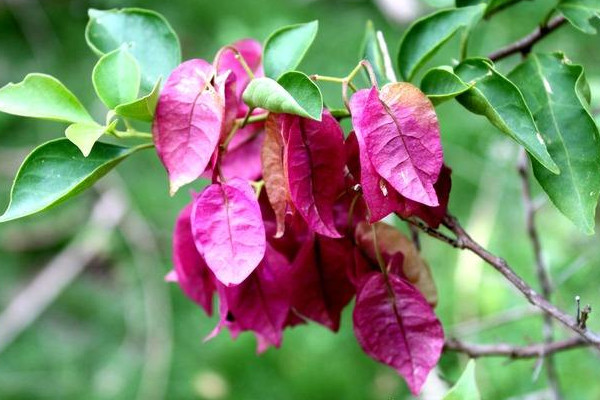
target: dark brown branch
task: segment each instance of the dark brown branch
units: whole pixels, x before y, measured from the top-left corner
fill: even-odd
[[[552,287],[546,264],[543,257],[541,243],[535,223],[536,207],[534,204],[530,188],[530,183],[528,167],[528,158],[525,151],[521,151],[518,167],[518,172],[521,179],[523,199],[527,232],[533,249],[537,276],[541,287],[542,295],[546,300],[550,301],[551,297]],[[553,357],[546,357],[546,372],[548,377],[548,381],[554,399],[559,399],[561,398],[559,381],[555,363]],[[553,324],[552,317],[548,314],[544,314],[543,337],[546,344],[552,343],[554,339]]]
[[[558,352],[569,350],[574,348],[585,347],[590,345],[586,340],[580,337],[574,337],[569,339],[547,343],[542,343],[524,346],[517,346],[510,344],[502,343],[486,345],[463,342],[453,338],[447,339],[444,347],[444,351],[451,351],[465,353],[471,358],[486,357],[509,357],[514,359],[535,358],[543,357]]]
[[[495,62],[502,59],[517,53],[527,55],[535,44],[554,31],[566,22],[565,16],[558,16],[542,26],[538,27],[531,33],[519,40],[488,55],[489,59]]]
[[[518,290],[522,293],[531,304],[539,308],[570,329],[580,335],[589,343],[600,349],[600,336],[588,330],[580,328],[573,317],[558,308],[544,298],[534,290],[519,276],[513,270],[504,259],[493,254],[482,247],[469,236],[454,216],[447,216],[444,221],[444,225],[456,235],[456,247],[469,250],[480,257],[499,272]],[[427,230],[426,233],[430,234]]]

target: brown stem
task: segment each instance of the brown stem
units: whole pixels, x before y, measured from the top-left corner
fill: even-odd
[[[535,223],[536,206],[535,206],[531,195],[529,174],[528,169],[528,160],[526,152],[522,151],[519,159],[518,170],[522,185],[523,202],[525,211],[527,232],[533,248],[535,261],[536,271],[542,291],[542,295],[546,300],[550,300],[552,289],[547,267],[542,254],[541,243]],[[552,357],[546,357],[546,371],[549,385],[552,391],[553,398],[557,400],[561,398],[559,381],[554,360]],[[552,343],[554,339],[552,317],[548,314],[544,314],[543,338],[546,344]]]
[[[503,343],[491,344],[489,345],[468,343],[452,338],[446,340],[444,350],[465,353],[471,358],[500,356],[501,357],[509,357],[514,359],[535,358],[543,357],[558,352],[580,347],[585,347],[590,345],[586,340],[580,337],[574,337],[569,339],[547,343],[541,343],[524,346],[519,346]]]
[[[559,16],[548,22],[548,23],[538,27],[531,33],[519,40],[488,55],[489,59],[495,62],[512,55],[519,53],[523,55],[527,55],[535,44],[564,24],[566,20],[564,16]]]

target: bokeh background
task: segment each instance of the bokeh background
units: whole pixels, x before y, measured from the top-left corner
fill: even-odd
[[[361,352],[352,332],[350,306],[344,314],[341,331],[336,334],[313,324],[286,331],[282,348],[256,357],[254,337],[246,333],[234,342],[226,332],[206,344],[201,341],[217,322],[187,300],[176,286],[162,280],[170,266],[170,234],[177,213],[190,199],[185,189],[173,198],[168,197],[166,174],[151,150],[125,161],[94,190],[39,216],[0,225],[0,399],[403,399],[411,397],[400,377],[392,370],[373,361]],[[218,47],[243,37],[263,39],[281,25],[320,19],[320,35],[300,68],[308,73],[343,76],[357,63],[365,24],[369,18],[383,31],[394,56],[407,21],[448,2],[341,0],[169,0],[94,1],[82,0],[0,0],[0,85],[21,80],[27,72],[48,72],[63,81],[101,119],[106,111],[94,95],[90,74],[96,60],[83,38],[88,9],[136,6],[154,9],[165,15],[181,38],[184,58],[201,57],[211,60]],[[527,281],[537,288],[530,245],[526,236],[517,167],[518,147],[480,117],[471,115],[452,102],[439,107],[446,161],[453,169],[453,188],[450,205],[476,239],[496,253],[503,255]],[[423,237],[423,253],[430,263],[441,296],[437,311],[448,335],[481,343],[502,342],[525,344],[541,341],[541,317],[494,270],[477,259]],[[595,309],[600,305],[600,250],[597,236],[586,237],[561,216],[535,186],[534,191],[541,207],[537,222],[555,286],[553,300],[562,308],[575,311],[574,295],[578,295]],[[497,358],[477,360],[477,379],[484,399],[544,399],[547,394],[544,367],[538,360],[514,361]],[[0,114],[0,209],[8,203],[10,183],[22,159],[37,143],[61,136],[65,126]],[[529,32],[556,1],[525,1],[476,28],[469,53],[482,55]],[[600,360],[597,353],[582,348],[555,356],[562,388],[567,399],[600,399]],[[540,50],[564,50],[573,62],[584,64],[596,96],[600,93],[600,37],[584,35],[567,26],[537,46]],[[458,379],[467,358],[451,353],[443,355],[430,391]],[[431,63],[449,64],[458,53],[458,41],[453,39]],[[327,104],[340,106],[339,86],[325,86]],[[600,331],[600,319],[595,311],[589,326]],[[518,59],[508,60],[499,66],[506,72]],[[569,334],[558,327],[555,335],[562,339]]]

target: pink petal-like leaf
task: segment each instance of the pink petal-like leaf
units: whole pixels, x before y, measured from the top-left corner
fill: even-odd
[[[276,237],[282,237],[285,227],[285,217],[289,195],[287,182],[283,163],[284,153],[283,140],[281,136],[281,122],[279,117],[275,114],[270,114],[265,125],[266,135],[261,152],[261,158],[266,192],[274,213],[277,225]]]
[[[354,329],[358,342],[366,353],[378,361],[395,368],[404,379],[413,394],[417,395],[431,370],[438,362],[444,343],[444,337],[442,326],[424,297],[410,284],[394,274],[388,274],[387,277],[380,273],[372,273],[359,292],[353,314]]]
[[[190,204],[180,212],[176,222],[173,237],[173,259],[175,276],[183,292],[191,299],[202,307],[208,315],[212,314],[212,304],[213,294],[215,290],[214,277],[212,273],[208,268],[204,260],[197,250],[194,241],[192,233],[191,221],[192,205]]]
[[[264,124],[260,123],[253,123],[237,131],[234,140],[229,144],[228,149],[222,158],[221,163],[221,170],[223,175],[227,180],[236,177],[248,180],[258,180],[262,175],[261,150],[265,138],[264,129]]]
[[[370,90],[364,89],[368,94],[357,92],[352,98],[350,103],[353,125],[357,133],[364,141],[368,156],[375,170],[383,178],[403,196],[426,205],[435,206],[439,204],[434,187],[439,175],[443,162],[443,158],[438,121],[432,104],[419,89],[409,83],[399,82],[385,85],[380,92],[374,87]]]
[[[239,284],[251,274],[263,258],[266,244],[265,233],[260,208],[253,189],[247,182],[241,179],[236,178],[224,183],[210,185],[195,199],[191,219],[195,243],[209,267],[219,281],[228,286]]]
[[[321,324],[336,332],[339,328],[340,320],[342,310],[354,296],[355,290],[347,275],[348,265],[354,262],[351,242],[345,239],[333,239],[322,237],[317,237],[313,240],[307,240],[304,244],[293,263],[292,283],[292,306],[298,314]]]
[[[284,131],[284,143],[287,137],[286,164],[290,193],[293,204],[306,221],[311,229],[322,235],[334,238],[340,237],[335,226],[333,206],[344,189],[344,178],[345,152],[343,140],[343,132],[338,122],[328,112],[324,112],[321,122],[294,116],[285,116]]]
[[[155,119],[153,125],[153,137],[157,152],[168,173],[170,182],[170,191],[173,195],[180,187],[198,178],[206,168],[216,147],[220,137],[224,122],[224,109],[225,105],[224,92],[225,88],[223,84],[221,93],[210,84],[214,74],[214,68],[204,60],[194,59],[183,63],[174,70],[166,82],[161,94],[156,108]]]

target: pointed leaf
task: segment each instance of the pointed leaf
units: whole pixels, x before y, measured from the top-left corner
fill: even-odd
[[[358,341],[364,351],[374,359],[392,367],[404,378],[415,397],[419,392],[428,374],[438,361],[444,344],[444,338],[442,326],[423,296],[411,285],[393,273],[386,276],[380,273],[372,273],[358,293],[353,315],[354,331]]]
[[[85,33],[87,43],[92,50],[100,56],[109,53],[125,44],[139,64],[141,75],[141,84],[142,90],[150,92],[157,81],[161,78],[166,79],[174,68],[181,63],[181,52],[178,38],[176,34],[162,15],[152,11],[134,8],[103,10],[90,9],[88,13],[90,18]]]
[[[275,237],[281,237],[285,229],[285,217],[289,195],[288,186],[283,164],[284,150],[281,129],[281,122],[279,117],[274,114],[270,114],[265,124],[266,134],[261,153],[261,157],[263,172],[263,177],[268,198],[274,213],[277,227]]]
[[[285,72],[295,69],[301,61],[310,47],[316,36],[318,29],[318,22],[317,20],[307,23],[287,26],[279,29],[272,33],[265,42],[263,59],[265,74],[268,77],[275,79],[279,78]]]
[[[481,398],[475,377],[475,360],[471,359],[468,363],[460,378],[456,383],[446,394],[442,400],[480,400]]]
[[[117,125],[117,121],[113,121],[108,127],[95,124],[88,124],[76,123],[69,126],[65,131],[65,135],[71,142],[77,146],[85,157],[89,155],[94,145],[100,137],[108,131],[112,129]]]
[[[590,234],[594,232],[594,215],[600,192],[600,140],[598,128],[585,107],[583,97],[577,89],[584,78],[583,68],[578,65],[572,65],[562,55],[533,54],[509,75],[522,91],[551,154],[561,171],[560,175],[552,174],[534,159],[532,164],[535,176],[556,207],[582,230]]]
[[[291,71],[282,75],[277,81],[296,101],[308,114],[313,119],[321,121],[320,120],[323,108],[323,100],[321,92],[318,86],[304,73],[296,71]]]
[[[185,184],[189,183],[198,178],[206,168],[215,149],[218,144],[224,122],[224,110],[225,102],[223,94],[218,92],[210,83],[214,73],[213,67],[204,60],[195,59],[184,62],[169,77],[161,93],[156,110],[156,115],[153,126],[153,135],[158,155],[168,171],[172,194]]]
[[[357,133],[364,140],[368,157],[378,174],[403,196],[426,205],[435,206],[439,204],[434,187],[439,175],[443,162],[443,156],[439,132],[439,126],[433,106],[424,94],[411,84],[405,83],[394,83],[383,86],[380,94],[376,88],[362,90],[353,95],[350,103],[353,124]]]
[[[191,224],[192,204],[188,204],[180,213],[176,221],[173,236],[173,258],[174,270],[177,277],[177,281],[183,292],[192,300],[202,307],[208,315],[212,315],[213,301],[213,294],[215,290],[214,276],[197,250],[194,241]]]
[[[365,30],[365,35],[361,49],[360,58],[369,61],[375,73],[377,80],[380,85],[391,82],[397,81],[389,54],[385,40],[381,31],[376,31],[373,25],[372,21],[368,21]]]
[[[294,205],[313,231],[322,235],[335,238],[340,236],[335,227],[333,209],[336,200],[342,192],[344,187],[344,178],[345,152],[343,142],[343,132],[341,126],[328,112],[323,112],[322,122],[291,116],[285,116],[283,136],[289,138],[287,143],[284,164],[286,168],[291,199]]]
[[[535,158],[553,173],[559,173],[559,169],[548,152],[531,113],[519,89],[508,79],[495,70],[490,61],[485,59],[469,59],[458,65],[455,69],[456,75],[465,82],[474,84],[473,88],[458,96],[457,99],[462,105],[473,113],[486,116],[491,123],[503,132],[507,134],[528,151]]]
[[[119,105],[134,101],[137,97],[141,79],[140,70],[136,60],[129,52],[127,46],[123,46],[118,49],[106,54],[99,59],[92,72],[92,79],[95,90],[98,96],[109,109],[113,109]]]
[[[145,145],[129,148],[103,143],[97,143],[87,158],[82,155],[81,151],[66,138],[62,138],[42,144],[38,147],[25,159],[18,172],[11,190],[11,198],[8,208],[0,218],[0,223],[20,218],[43,211],[76,195],[88,188],[128,156],[138,151],[150,147]]]
[[[404,277],[418,289],[432,306],[436,306],[438,296],[429,265],[422,257],[412,241],[394,227],[385,223],[380,222],[370,225],[366,222],[362,222],[357,225],[355,233],[355,239],[358,247],[375,263],[377,262],[375,242],[380,253],[387,263],[397,253],[403,254],[403,263],[400,265],[402,270],[396,272]]]
[[[119,105],[114,110],[116,114],[126,118],[130,118],[151,123],[154,119],[154,116],[160,93],[161,80],[158,80],[149,94],[131,102]]]
[[[443,102],[454,98],[470,89],[473,86],[464,82],[456,75],[451,67],[445,66],[430,69],[424,76],[421,81],[421,90],[427,95],[434,105],[437,105]]]
[[[195,199],[192,215],[192,228],[197,248],[203,256],[208,266],[220,282],[227,286],[237,285],[244,281],[258,265],[263,258],[266,244],[264,227],[260,209],[253,188],[243,179],[234,178],[223,184],[213,184],[209,186]]]
[[[10,114],[28,117],[75,123],[94,123],[93,119],[74,94],[67,89],[60,81],[48,75],[35,73],[27,75],[23,81],[16,84],[10,83],[0,89],[0,111]]]
[[[480,4],[474,6],[452,9],[441,10],[418,20],[410,26],[404,35],[401,42],[398,63],[401,74],[406,80],[412,80],[415,74],[422,65],[435,54],[440,47],[445,43],[461,28],[469,28],[477,23],[481,18],[485,9],[485,4]]]
[[[269,78],[256,78],[249,83],[243,94],[243,100],[250,108],[261,108],[276,113],[283,113],[297,115],[309,118],[319,119],[320,117],[311,115],[284,87],[277,82]],[[317,93],[310,87],[315,84],[308,79],[299,84],[304,87],[303,92],[315,95]],[[314,97],[310,104],[314,104]]]
[[[600,18],[600,2],[597,0],[561,0],[558,5],[557,8],[567,19],[574,27],[585,33],[594,35],[597,32],[595,27],[592,25],[590,20],[594,18]]]

